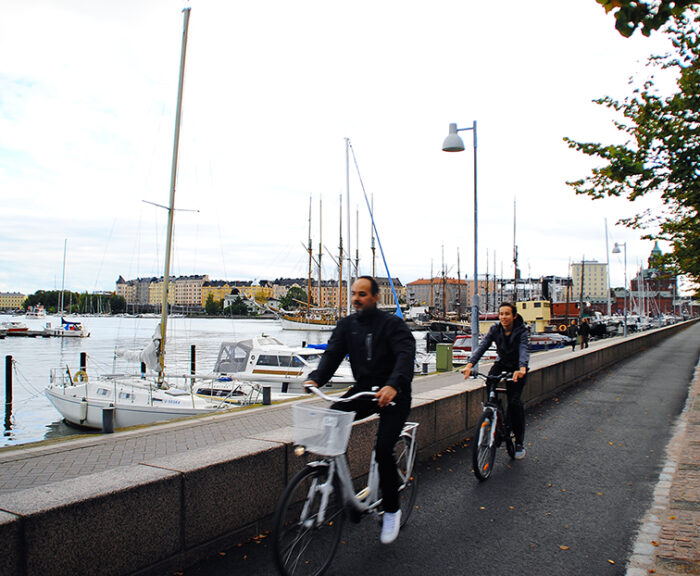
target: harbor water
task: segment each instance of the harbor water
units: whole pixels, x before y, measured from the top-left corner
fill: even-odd
[[[73,374],[80,368],[80,354],[86,352],[88,374],[103,374],[119,372],[136,372],[139,368],[115,357],[116,347],[138,351],[145,347],[158,327],[160,319],[156,317],[76,317],[91,334],[86,338],[8,336],[0,341],[0,355],[2,359],[2,381],[0,392],[4,426],[0,447],[23,444],[76,434],[95,433],[66,425],[44,394],[52,368],[64,372],[67,366]],[[199,375],[212,372],[221,342],[248,338],[263,334],[276,337],[288,345],[317,344],[327,342],[331,332],[283,331],[276,320],[169,317],[166,352],[166,371],[170,374],[190,374],[191,347],[195,346],[196,370]],[[12,320],[24,322],[31,330],[41,330],[48,321],[55,327],[60,325],[60,317],[33,318],[0,315],[0,323]],[[9,355],[13,359],[12,382],[12,412],[8,410],[5,380],[5,359]]]

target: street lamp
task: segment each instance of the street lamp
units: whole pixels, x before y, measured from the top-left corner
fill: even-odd
[[[478,221],[477,198],[477,123],[473,120],[473,126],[465,128],[458,128],[456,123],[449,124],[449,132],[443,143],[442,150],[448,152],[460,152],[465,150],[465,145],[458,133],[460,131],[467,131],[471,130],[473,133],[474,176],[474,266],[471,327],[472,335],[472,354],[475,352],[478,345],[479,335],[479,307],[478,284],[478,268],[477,264],[478,246],[478,240],[477,227]]]
[[[620,243],[616,242],[613,248],[612,253],[617,254],[621,253],[620,246],[624,246],[624,291],[625,289],[624,298],[624,324],[623,337],[627,337],[627,285],[626,262],[626,242]]]

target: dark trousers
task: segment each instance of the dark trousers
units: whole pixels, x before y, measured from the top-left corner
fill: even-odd
[[[399,509],[399,480],[394,457],[394,447],[399,437],[410,411],[410,400],[401,398],[395,400],[395,405],[380,408],[377,403],[368,399],[360,399],[348,402],[339,402],[332,405],[332,409],[348,412],[352,411],[356,412],[355,420],[362,419],[379,412],[379,422],[375,445],[375,449],[384,511],[392,513]],[[359,391],[353,387],[343,397],[349,396]]]
[[[510,381],[506,382],[507,398],[507,408],[506,417],[509,422],[515,437],[516,444],[524,444],[525,422],[525,415],[524,406],[521,399],[522,392],[527,376],[515,382]],[[488,376],[497,376],[504,372],[513,372],[515,369],[505,366],[499,362],[495,362],[489,372]]]

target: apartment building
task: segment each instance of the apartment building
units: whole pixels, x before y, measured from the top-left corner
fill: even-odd
[[[609,293],[608,266],[606,263],[601,263],[594,260],[588,261],[584,260],[580,262],[575,262],[571,264],[572,287],[572,300],[582,300],[593,303],[607,302]]]
[[[26,298],[26,295],[16,292],[0,292],[0,310],[13,310],[21,308],[23,303]]]

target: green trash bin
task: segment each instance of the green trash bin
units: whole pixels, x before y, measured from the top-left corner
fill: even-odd
[[[452,354],[453,346],[451,343],[441,343],[436,345],[436,369],[439,373],[453,370],[453,364],[452,362],[453,358]]]

